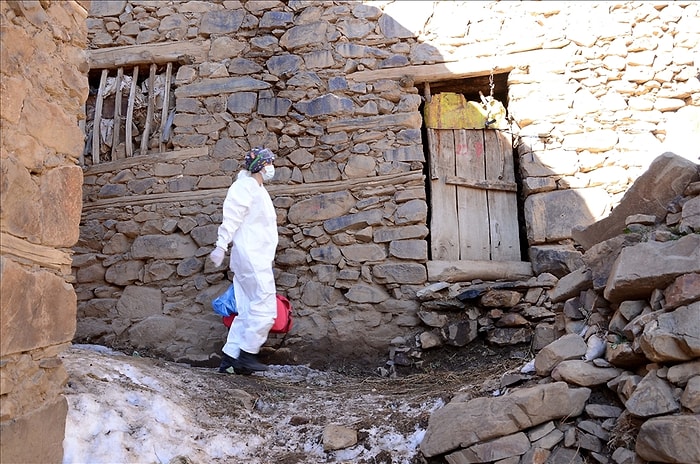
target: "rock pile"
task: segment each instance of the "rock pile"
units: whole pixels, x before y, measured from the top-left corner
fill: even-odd
[[[575,262],[581,266],[560,277],[545,272],[527,282],[473,283],[467,287],[442,283],[425,289],[421,319],[429,328],[416,335],[416,345],[397,343],[391,353],[392,363],[419,362],[422,351],[443,344],[463,346],[484,333],[489,343],[529,343],[536,356],[516,372],[508,372],[493,389],[493,397],[455,396],[449,404],[433,413],[421,449],[426,457],[443,456],[451,464],[496,462],[502,464],[560,462],[574,463],[593,462],[625,464],[647,462],[700,463],[700,320],[700,172],[697,164],[666,154],[658,158],[621,201],[619,209],[629,213],[624,217],[615,212],[603,221],[576,232],[582,243],[592,244],[578,257],[573,253],[550,267],[563,269]],[[671,171],[682,194],[660,193],[657,181]],[[620,234],[611,235],[616,223]],[[658,205],[665,205],[661,216]]]

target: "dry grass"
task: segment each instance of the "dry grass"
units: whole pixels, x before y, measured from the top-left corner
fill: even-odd
[[[614,427],[610,434],[610,438],[607,444],[609,449],[613,450],[617,448],[622,447],[629,449],[634,450],[636,439],[643,421],[632,416],[625,410],[618,418]]]

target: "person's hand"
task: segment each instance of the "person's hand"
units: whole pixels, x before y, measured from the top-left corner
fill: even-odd
[[[211,261],[218,267],[222,265],[225,255],[225,251],[222,247],[217,247],[211,252],[210,257]]]

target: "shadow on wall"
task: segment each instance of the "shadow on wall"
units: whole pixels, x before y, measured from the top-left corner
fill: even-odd
[[[291,300],[297,312],[294,330],[284,340],[270,339],[271,348],[287,347],[303,360],[305,347],[312,356],[322,341],[328,348],[322,355],[352,355],[358,344],[383,355],[390,340],[419,324],[415,291],[426,284],[428,206],[422,174],[429,162],[424,153],[425,139],[420,135],[422,82],[435,83],[436,92],[456,81],[487,93],[489,72],[494,72],[496,89],[512,116],[514,100],[543,87],[535,73],[515,67],[514,53],[525,61],[529,55],[492,46],[504,37],[490,3],[417,2],[408,9],[403,1],[383,4],[383,12],[370,3],[334,8],[333,36],[348,40],[320,42],[303,34],[322,23],[295,24],[295,18],[316,17],[326,6],[293,1],[288,5],[251,2],[231,15],[242,20],[234,26],[221,21],[223,8],[206,13],[208,32],[196,35],[207,43],[207,56],[183,66],[176,90],[180,110],[175,117],[176,150],[162,157],[121,160],[121,164],[87,169],[80,243],[73,260],[80,305],[78,339],[197,364],[215,364],[227,331],[210,308],[210,301],[228,286],[229,275],[206,260],[214,244],[223,196],[240,165],[231,155],[263,142],[279,155],[277,179],[270,184],[283,231],[276,263],[277,289]],[[540,264],[542,252],[564,253],[572,264],[578,255],[570,238],[572,228],[588,225],[609,212],[615,195],[589,182],[576,149],[552,149],[548,142],[549,132],[531,123],[514,132],[519,189],[523,255]],[[125,2],[93,2],[93,9],[111,10],[91,19],[119,22]],[[166,39],[195,33],[185,23],[155,16],[153,5],[141,5],[145,11],[174,27]],[[518,106],[520,119],[535,120],[529,110],[546,120],[546,112],[527,103]],[[243,91],[216,88],[221,82],[254,86]],[[468,9],[469,22],[440,21],[465,12],[454,8]],[[151,26],[140,39],[166,40]],[[537,268],[561,276],[577,265],[566,263],[566,269]],[[235,42],[237,29],[261,36]],[[242,21],[246,14],[257,15],[260,23],[254,27]],[[427,29],[432,42],[421,42],[414,31]],[[261,32],[285,27],[287,31],[279,38]],[[532,29],[539,39],[550,33],[539,26]],[[513,95],[511,77],[519,72],[514,81],[523,91]],[[338,55],[344,58],[343,70],[335,68]],[[533,50],[548,55],[562,50]],[[560,36],[551,47],[564,47]],[[269,82],[255,78],[262,74],[271,76]],[[249,54],[244,43],[258,47]],[[475,34],[480,40],[463,46]],[[231,44],[241,45],[241,51],[232,51]],[[406,76],[407,65],[417,76]],[[507,55],[508,66],[497,65]],[[298,205],[318,205],[318,210]],[[384,37],[373,37],[378,29]]]

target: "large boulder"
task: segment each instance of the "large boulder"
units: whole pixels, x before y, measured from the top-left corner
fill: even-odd
[[[585,227],[574,227],[571,232],[574,239],[586,249],[622,233],[626,226],[626,219],[629,215],[642,213],[654,215],[658,218],[666,217],[667,207],[672,200],[682,194],[687,186],[700,178],[698,164],[672,153],[664,153],[653,161],[646,172],[640,176],[624,195],[621,201],[606,218]]]

